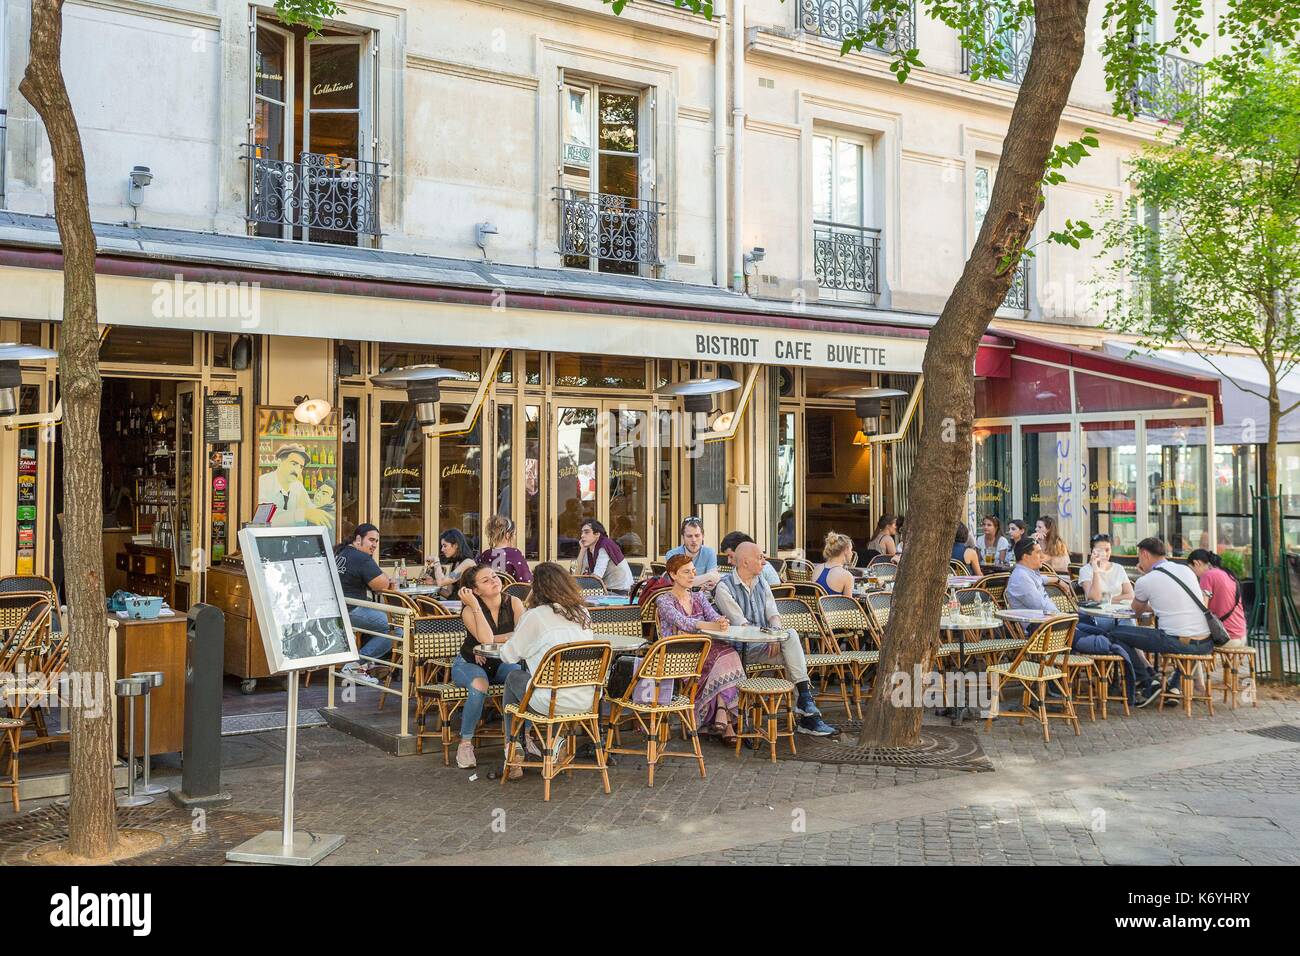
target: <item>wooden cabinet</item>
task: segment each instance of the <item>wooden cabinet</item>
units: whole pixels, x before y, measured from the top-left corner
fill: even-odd
[[[175,571],[173,555],[170,549],[129,543],[125,547],[127,562],[126,574],[127,589],[137,594],[163,597],[169,605],[174,607],[175,597],[174,591]]]
[[[151,754],[181,752],[183,744],[187,619],[183,614],[150,620],[125,620],[117,618],[116,664],[118,677],[129,677],[133,672],[160,671],[165,675],[163,685],[151,690]],[[127,752],[127,731],[126,716],[133,703],[135,711],[137,753],[143,753],[143,702],[123,698],[118,701],[118,736],[120,754]]]
[[[224,672],[248,680],[271,676],[270,668],[266,658],[247,579],[242,570],[224,566],[211,568],[207,580],[207,602],[221,609],[225,615],[225,651]]]

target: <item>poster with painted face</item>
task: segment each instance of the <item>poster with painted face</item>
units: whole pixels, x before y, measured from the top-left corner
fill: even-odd
[[[304,422],[295,418],[293,408],[259,407],[257,411],[257,504],[269,503],[276,506],[270,524],[275,527],[315,526],[324,528],[332,541],[337,535],[336,489],[338,485],[339,436],[337,411],[333,410],[320,422]]]

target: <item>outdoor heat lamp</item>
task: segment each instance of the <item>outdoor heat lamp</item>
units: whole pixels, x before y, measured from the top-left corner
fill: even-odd
[[[854,444],[866,444],[866,437],[879,433],[881,406],[883,400],[909,396],[907,392],[899,389],[881,387],[849,386],[831,390],[828,394],[832,397],[841,398],[850,398],[854,400],[855,411],[862,423],[860,434],[862,441],[855,436]]]
[[[0,343],[0,417],[7,417],[15,415],[18,409],[18,390],[22,383],[20,362],[27,360],[44,360],[57,358],[57,353],[44,348],[17,343]]]
[[[470,377],[466,373],[429,364],[410,366],[378,374],[370,379],[376,386],[405,389],[408,401],[416,405],[416,418],[422,429],[438,425],[437,404],[441,398],[440,385],[443,380],[464,380]]]
[[[690,415],[703,414],[707,415],[713,411],[714,396],[740,388],[740,383],[734,380],[725,378],[711,379],[698,378],[666,386],[656,391],[657,395],[679,397],[683,399],[684,410]]]
[[[328,401],[321,399],[313,399],[308,396],[296,396],[295,400],[294,419],[298,422],[315,426],[326,420],[332,411],[332,406]]]

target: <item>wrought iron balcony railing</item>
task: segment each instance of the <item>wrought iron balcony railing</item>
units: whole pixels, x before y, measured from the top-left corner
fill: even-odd
[[[1002,303],[1001,308],[1029,312],[1029,259],[1022,259],[1013,272],[1011,284]]]
[[[879,259],[882,232],[878,229],[818,220],[814,222],[814,263],[819,288],[875,295],[880,293],[879,272]]]
[[[666,213],[666,203],[633,197],[596,193],[564,187],[554,187],[560,210],[559,252],[568,264],[590,267],[593,258],[603,268],[611,266],[621,271],[638,266],[657,267],[663,265],[659,256],[660,219]]]
[[[857,32],[869,24],[879,22],[883,17],[873,9],[870,0],[801,0],[799,16],[802,30],[806,32],[837,41],[841,41]],[[872,46],[886,53],[894,53],[900,50],[913,49],[916,45],[916,25],[915,2],[913,2],[910,14],[906,19],[900,21],[888,43],[884,47]]]
[[[380,189],[382,164],[329,154],[301,153],[298,163],[269,158],[262,147],[250,145],[248,151],[250,181],[247,220],[254,223],[283,227],[287,230],[302,230],[302,234],[290,237],[323,241],[344,241],[353,236],[380,237]]]
[[[1006,67],[1005,81],[1018,84],[1022,82],[1026,73],[1035,36],[1035,21],[1030,17],[1017,24],[1005,23],[996,9],[990,8],[985,11],[984,20],[985,38],[991,41],[996,36],[1001,42],[997,57]],[[969,74],[971,65],[969,53],[963,49],[962,60],[962,70]]]
[[[1134,111],[1167,122],[1180,122],[1199,108],[1204,92],[1204,72],[1201,64],[1189,59],[1169,54],[1157,56],[1155,68],[1149,73],[1145,74],[1130,94]]]

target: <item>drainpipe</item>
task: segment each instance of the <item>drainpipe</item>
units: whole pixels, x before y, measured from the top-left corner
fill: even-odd
[[[718,0],[713,6],[718,27],[714,63],[714,159],[715,285],[725,289],[728,285],[727,180],[727,124],[725,115],[727,107],[727,21],[725,0]]]
[[[744,102],[744,83],[745,33],[744,0],[732,0],[733,61],[732,158],[732,248],[732,285],[734,290],[744,292],[746,286],[744,274],[743,247],[743,152],[745,119]]]

